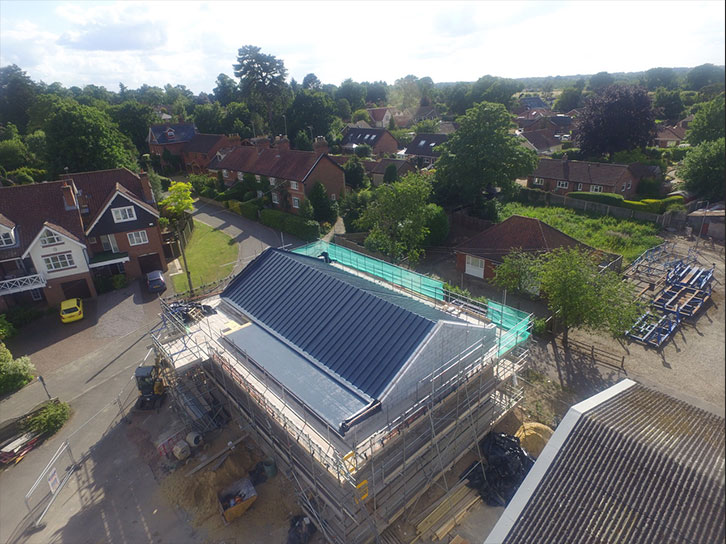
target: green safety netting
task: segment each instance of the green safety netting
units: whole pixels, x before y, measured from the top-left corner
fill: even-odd
[[[518,344],[528,339],[529,335],[529,315],[525,312],[491,301],[487,301],[487,318],[503,330],[500,337],[498,355],[501,355]]]
[[[320,240],[296,249],[292,252],[309,256],[318,257],[324,252],[328,253],[329,258],[343,265],[380,278],[391,283],[436,300],[444,300],[444,290],[443,283],[428,277],[402,268],[397,266],[331,243]]]

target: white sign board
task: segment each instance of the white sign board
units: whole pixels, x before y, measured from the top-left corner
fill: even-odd
[[[56,469],[54,466],[47,478],[51,493],[54,494],[58,488],[60,484]]]

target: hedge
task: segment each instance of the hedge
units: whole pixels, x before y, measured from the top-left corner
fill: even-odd
[[[258,219],[259,206],[254,200],[249,202],[243,202],[239,204],[239,209],[238,213],[244,217],[248,219],[257,221]]]
[[[602,193],[580,192],[572,192],[567,194],[568,197],[589,201],[597,202],[603,204],[613,206],[618,206],[623,207],[624,196],[613,193]]]
[[[320,235],[320,229],[319,225],[316,221],[303,219],[303,218],[276,210],[268,209],[263,209],[260,214],[260,220],[265,225],[273,228],[293,235],[303,240],[310,241],[317,240]]]

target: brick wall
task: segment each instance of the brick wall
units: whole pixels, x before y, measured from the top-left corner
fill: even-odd
[[[379,155],[384,154],[395,154],[398,150],[398,143],[388,131],[384,132],[379,140],[373,149],[374,153]]]
[[[127,277],[133,279],[143,276],[138,258],[151,253],[158,253],[164,271],[168,270],[164,255],[162,244],[161,234],[158,225],[144,229],[147,235],[148,243],[139,245],[131,246],[126,232],[115,235],[119,251],[128,253],[130,260],[124,264]]]
[[[66,297],[62,288],[61,285],[65,283],[83,279],[85,279],[92,297],[96,297],[97,295],[91,274],[88,271],[83,273],[66,276],[49,281],[44,289],[44,293],[48,306],[55,306],[60,304]]]

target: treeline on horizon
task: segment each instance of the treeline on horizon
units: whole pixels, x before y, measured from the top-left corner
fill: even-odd
[[[709,63],[693,68],[656,68],[643,72],[620,74],[597,73],[590,76],[564,76],[512,79],[486,75],[474,82],[436,83],[429,77],[404,76],[390,85],[384,81],[362,82],[346,79],[339,85],[324,83],[312,72],[300,82],[290,79],[283,61],[252,46],[245,46],[238,51],[234,78],[220,73],[211,92],[195,94],[184,85],[142,86],[133,90],[121,83],[117,92],[92,84],[81,87],[33,81],[20,67],[13,65],[0,68],[0,176],[17,184],[54,179],[66,169],[76,171],[111,168],[125,166],[138,171],[140,159],[148,152],[146,141],[149,125],[160,123],[159,112],[170,114],[174,122],[193,122],[201,133],[237,134],[241,137],[288,134],[295,149],[311,150],[313,137],[325,136],[333,150],[339,142],[346,123],[369,119],[365,107],[388,106],[411,113],[420,107],[433,106],[442,120],[455,120],[475,104],[485,102],[500,103],[511,111],[518,97],[530,92],[543,96],[556,110],[565,112],[581,105],[588,94],[612,84],[637,84],[656,94],[660,93],[666,103],[675,100],[682,105],[671,109],[683,114],[690,107],[718,95],[724,88],[724,68]],[[435,131],[435,123],[424,121],[418,125],[403,129],[391,122],[388,127],[404,146],[411,132]]]

